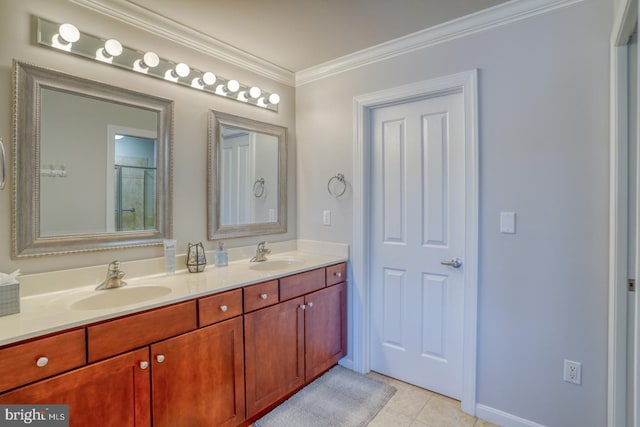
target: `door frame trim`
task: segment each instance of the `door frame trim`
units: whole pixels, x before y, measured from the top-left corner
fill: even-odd
[[[618,427],[626,425],[627,411],[627,394],[626,390],[627,378],[627,266],[628,258],[627,242],[628,230],[628,167],[627,163],[628,153],[628,57],[627,44],[638,18],[638,6],[636,0],[625,0],[618,15],[614,17],[614,23],[611,35],[610,66],[610,176],[609,243],[609,306],[608,337],[608,382],[607,427]]]
[[[478,266],[479,170],[478,143],[478,69],[467,71],[400,86],[354,97],[353,106],[354,139],[353,192],[354,197],[352,266],[354,287],[353,294],[353,369],[363,373],[370,372],[370,310],[369,269],[370,259],[369,246],[370,202],[371,142],[370,128],[372,111],[377,108],[452,93],[463,93],[465,128],[465,228],[464,281],[463,368],[462,403],[461,407],[464,412],[475,415],[476,407],[477,300]]]

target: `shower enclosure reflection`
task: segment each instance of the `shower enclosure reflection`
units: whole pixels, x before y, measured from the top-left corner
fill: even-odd
[[[156,228],[155,201],[155,187],[156,165],[155,155],[156,149],[156,139],[139,136],[122,134],[115,134],[114,192],[114,212],[111,231],[147,230]]]

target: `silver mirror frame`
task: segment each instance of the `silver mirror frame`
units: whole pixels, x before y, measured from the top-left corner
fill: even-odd
[[[17,258],[48,255],[54,255],[156,245],[161,245],[163,240],[172,236],[172,209],[173,191],[172,187],[173,161],[172,149],[173,141],[173,101],[113,86],[13,60],[13,125],[12,218],[12,257]],[[40,182],[40,150],[41,88],[49,88],[158,112],[157,167],[158,178],[156,184],[157,230],[152,230],[42,237],[39,234],[40,214],[39,210]]]
[[[208,239],[211,240],[283,233],[287,232],[287,129],[284,127],[216,111],[210,109],[209,113],[208,138],[208,156],[207,187],[208,201],[207,205]],[[222,137],[221,132],[224,125],[245,129],[251,131],[272,135],[278,137],[278,216],[276,222],[230,225],[221,225],[220,206],[221,201],[219,184],[221,180],[220,171],[220,146]]]

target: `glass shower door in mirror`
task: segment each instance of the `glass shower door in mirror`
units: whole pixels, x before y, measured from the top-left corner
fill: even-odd
[[[114,194],[114,204],[108,207],[108,215],[112,213],[109,225],[112,231],[151,230],[156,228],[155,201],[156,153],[156,141],[154,133],[142,130],[132,129],[122,132],[114,132],[114,142],[115,150],[113,183],[108,183],[113,189],[107,189],[107,194]]]

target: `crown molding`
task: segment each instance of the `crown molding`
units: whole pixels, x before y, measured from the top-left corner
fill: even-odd
[[[295,83],[296,87],[364,66],[439,44],[545,13],[580,2],[585,0],[511,0],[511,1],[423,30],[390,41],[299,71],[295,75]]]
[[[160,37],[182,45],[209,56],[229,63],[281,83],[291,86],[295,85],[295,77],[293,72],[265,60],[163,16],[125,0],[68,0],[71,2],[141,29]]]
[[[584,1],[585,0],[512,0],[487,9],[356,52],[294,73],[286,69],[142,7],[125,0],[68,0],[71,2],[177,43],[195,50],[209,56],[237,66],[281,83],[296,87],[364,66],[497,27],[525,19]]]

